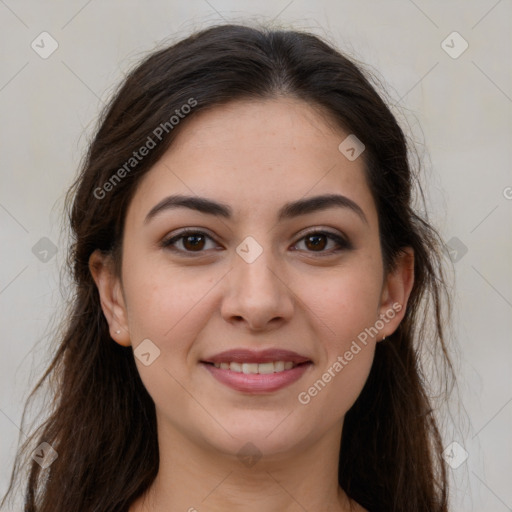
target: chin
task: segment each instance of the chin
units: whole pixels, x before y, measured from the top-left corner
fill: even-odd
[[[304,431],[304,423],[298,424],[292,413],[288,416],[281,411],[279,415],[274,412],[267,414],[259,414],[255,412],[242,411],[243,418],[232,418],[226,422],[228,431],[232,436],[225,435],[220,438],[208,439],[218,450],[227,454],[239,456],[250,455],[252,451],[257,455],[263,455],[268,456],[284,454],[295,450],[304,443],[308,433]]]

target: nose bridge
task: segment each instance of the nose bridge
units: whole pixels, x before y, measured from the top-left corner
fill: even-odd
[[[240,243],[236,249],[236,255],[234,265],[234,270],[236,274],[236,281],[243,287],[245,286],[249,294],[254,296],[261,292],[266,293],[278,293],[280,287],[276,281],[280,281],[277,277],[277,268],[279,264],[273,253],[268,237],[262,242],[262,236],[258,237],[262,243],[261,244],[252,236],[248,236]],[[271,296],[267,296],[269,300]]]
[[[290,292],[283,279],[282,265],[278,260],[268,242],[259,243],[255,237],[248,236],[237,246],[232,269],[229,279],[229,288],[224,299],[223,308],[223,313],[226,319],[235,317],[242,318],[254,328],[262,328],[271,320],[277,318],[287,318],[291,315],[293,308],[293,303]]]

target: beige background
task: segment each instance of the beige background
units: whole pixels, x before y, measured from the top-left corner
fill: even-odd
[[[455,329],[459,345],[457,368],[462,403],[455,405],[455,419],[446,425],[445,446],[456,440],[470,455],[457,469],[447,466],[454,483],[453,511],[503,512],[512,509],[512,440],[512,346],[510,335],[512,324],[512,214],[511,132],[512,96],[511,63],[512,5],[509,1],[394,1],[286,0],[253,2],[228,0],[152,1],[28,1],[0,0],[0,49],[1,169],[0,212],[2,264],[0,268],[1,353],[0,367],[0,494],[5,492],[18,438],[23,402],[48,360],[49,320],[56,318],[60,301],[59,272],[64,260],[65,240],[60,231],[62,199],[71,182],[101,107],[122,77],[144,54],[166,39],[186,36],[189,32],[225,20],[271,20],[285,27],[304,28],[327,37],[383,78],[395,112],[423,155],[432,217],[450,245],[468,248],[455,264],[457,287]],[[50,33],[60,46],[51,56],[43,60],[30,46],[44,30]],[[457,58],[453,58],[442,48],[442,42],[456,30],[470,46]],[[452,54],[462,48],[463,41],[452,35],[446,40]],[[56,255],[40,252],[51,247],[42,237],[48,237],[57,248]]]

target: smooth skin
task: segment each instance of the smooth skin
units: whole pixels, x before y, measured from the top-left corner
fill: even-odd
[[[376,343],[395,331],[403,317],[414,280],[414,256],[411,249],[404,250],[394,273],[384,276],[376,207],[365,178],[362,156],[351,162],[337,148],[348,135],[334,125],[322,111],[294,98],[237,101],[199,113],[187,121],[168,151],[141,180],[128,209],[123,240],[121,276],[116,276],[109,258],[95,250],[89,261],[113,341],[134,349],[147,338],[159,348],[161,354],[148,367],[135,358],[140,377],[156,405],[160,459],[158,476],[148,492],[131,507],[130,512],[208,511],[281,512],[365,510],[345,495],[336,479],[343,418],[361,392],[372,365]],[[199,361],[232,348],[292,350],[308,357],[314,363],[297,382],[277,391],[259,395],[236,391],[215,380]],[[388,312],[396,302],[403,307],[332,380],[305,405],[298,400],[351,345],[358,335]],[[349,208],[336,206],[278,221],[277,214],[283,204],[324,194],[341,194],[359,205],[366,220]],[[154,206],[172,194],[199,196],[228,205],[233,211],[230,219],[185,208],[165,208],[145,220]],[[235,250],[250,235],[264,251],[250,264]],[[247,442],[262,456],[254,465],[245,464],[237,455]],[[161,243],[178,235],[183,227],[201,231],[197,238],[181,238],[166,247]],[[352,247],[342,247],[318,231],[337,234],[348,240]]]

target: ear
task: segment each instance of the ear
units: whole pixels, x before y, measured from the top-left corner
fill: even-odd
[[[383,320],[385,325],[381,332],[381,342],[384,337],[390,336],[398,327],[405,315],[407,304],[414,282],[414,250],[410,247],[405,247],[397,257],[396,268],[385,277],[383,285],[379,310],[379,318]]]
[[[99,292],[101,305],[104,314],[109,325],[110,335],[113,340],[123,346],[131,346],[127,318],[127,313],[120,280],[115,274],[114,270],[114,266],[110,255],[106,255],[97,249],[91,255],[89,259],[89,269],[91,273]]]

